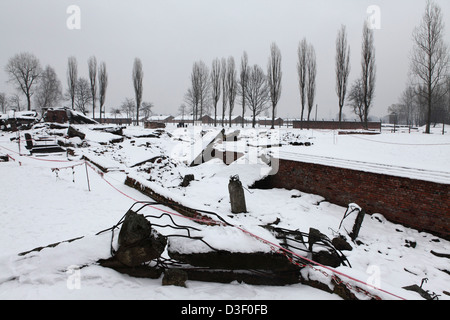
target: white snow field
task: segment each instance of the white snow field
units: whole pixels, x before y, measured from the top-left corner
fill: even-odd
[[[111,233],[95,234],[115,225],[136,201],[151,201],[148,197],[123,183],[127,175],[143,181],[154,190],[187,206],[215,212],[238,228],[224,227],[201,227],[204,239],[218,247],[232,251],[238,247],[271,251],[270,244],[277,241],[268,231],[259,226],[279,221],[278,227],[307,232],[310,227],[316,228],[332,239],[338,232],[346,236],[346,230],[351,229],[353,216],[345,220],[342,228],[337,230],[347,208],[325,202],[321,196],[302,193],[296,190],[272,189],[268,190],[252,189],[245,192],[248,214],[231,214],[227,185],[230,177],[237,174],[246,188],[265,176],[271,168],[257,159],[269,149],[250,146],[260,144],[270,131],[266,128],[233,128],[226,131],[240,130],[240,139],[233,144],[226,142],[216,147],[242,151],[246,155],[228,166],[216,158],[193,168],[184,164],[195,155],[192,146],[202,136],[199,129],[168,127],[159,139],[142,136],[153,131],[137,127],[124,128],[124,142],[109,144],[110,134],[91,130],[91,126],[78,126],[87,135],[83,145],[79,138],[63,139],[76,145],[74,156],[58,155],[41,157],[20,154],[17,139],[18,133],[0,133],[0,154],[9,154],[10,162],[0,162],[0,299],[82,299],[207,300],[341,300],[339,296],[301,284],[278,286],[251,285],[235,282],[224,284],[188,280],[185,287],[163,286],[160,279],[135,278],[98,265],[97,260],[110,257]],[[395,300],[423,300],[419,294],[401,287],[417,284],[440,300],[450,300],[450,260],[430,253],[450,254],[450,242],[436,236],[389,222],[380,213],[365,216],[358,239],[364,244],[352,243],[353,251],[344,251],[352,267],[303,269],[310,279],[317,279],[331,286],[333,273],[350,286],[358,285],[382,299]],[[441,135],[439,127],[434,134],[387,132],[376,135],[338,135],[333,131],[297,130],[281,128],[275,130],[283,146],[269,150],[308,161],[324,161],[342,165],[362,166],[374,170],[450,183],[450,134]],[[33,135],[65,133],[63,129],[41,128],[28,131]],[[82,160],[82,155],[111,170],[101,174]],[[75,238],[79,239],[22,255],[18,254],[39,247]],[[195,178],[186,189],[178,186],[187,173],[193,173]],[[288,141],[311,141],[311,147],[295,147],[288,145]],[[198,225],[193,221],[174,214],[173,220],[185,225]],[[134,165],[161,155],[170,156],[152,164]],[[161,211],[147,206],[142,213],[155,214]],[[358,299],[370,299],[359,292]],[[204,127],[204,132],[212,132],[214,128]],[[22,144],[21,153],[28,154]],[[416,242],[415,248],[406,244]]]

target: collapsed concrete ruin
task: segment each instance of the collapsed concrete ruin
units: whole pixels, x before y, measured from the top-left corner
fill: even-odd
[[[119,248],[115,249],[111,246],[111,258],[97,261],[101,266],[111,268],[119,272],[137,277],[157,279],[163,276],[162,284],[184,286],[187,280],[227,283],[235,281],[256,285],[284,285],[301,283],[337,294],[346,299],[356,299],[355,295],[341,283],[331,287],[316,280],[310,280],[307,275],[302,275],[302,269],[310,267],[310,261],[318,264],[335,268],[341,265],[351,266],[342,251],[353,249],[343,238],[330,240],[317,229],[310,228],[308,233],[280,228],[274,225],[261,226],[271,232],[280,242],[280,249],[274,250],[249,251],[244,249],[228,250],[213,247],[198,233],[202,229],[173,223],[166,225],[159,224],[157,216],[145,216],[130,209],[112,230],[120,227],[117,243]],[[164,204],[177,208],[179,212],[190,212],[191,216],[205,217],[206,212],[199,212],[176,203],[171,203],[170,199],[165,199]],[[159,227],[180,230],[187,232],[163,235],[155,229]],[[209,228],[219,228],[227,223],[220,221],[220,225],[214,225],[214,220],[202,220]],[[300,261],[291,252],[300,250],[310,260]],[[194,231],[198,235],[191,235]]]
[[[355,294],[342,283],[337,282],[331,286],[316,280],[311,280],[304,271],[317,263],[318,264],[335,268],[343,265],[350,266],[343,251],[352,250],[352,245],[348,243],[346,237],[340,236],[330,239],[316,229],[311,228],[306,232],[284,229],[277,226],[277,222],[261,227],[271,232],[279,241],[280,246],[287,250],[253,251],[233,251],[216,248],[204,243],[209,250],[192,251],[180,246],[180,242],[190,241],[194,243],[204,241],[201,236],[177,235],[163,234],[157,231],[158,226],[154,219],[138,214],[137,211],[129,210],[122,221],[115,226],[113,230],[120,227],[117,249],[112,249],[110,258],[97,261],[101,265],[132,276],[158,279],[162,276],[163,285],[173,285],[184,286],[187,280],[205,281],[227,283],[235,281],[260,285],[281,285],[301,283],[335,293],[346,299],[356,299]],[[138,190],[160,203],[183,215],[204,221],[213,228],[216,220],[208,213],[184,206],[162,195],[127,175],[125,184]],[[359,227],[356,223],[350,235],[351,240],[356,241],[364,212],[359,211]],[[296,259],[289,251],[300,249],[307,260]],[[195,158],[201,163],[206,160],[204,149]],[[206,148],[210,153],[213,141],[222,135],[218,134],[208,143]],[[186,188],[194,178],[190,176],[181,184]],[[192,227],[171,225],[175,229],[193,230]],[[86,161],[94,162],[87,155]],[[105,168],[102,172],[107,172],[109,168]],[[239,212],[246,212],[246,210],[235,210]]]

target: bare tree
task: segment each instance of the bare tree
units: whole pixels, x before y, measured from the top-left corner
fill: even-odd
[[[127,118],[132,119],[133,119],[133,115],[135,114],[136,103],[135,103],[134,99],[130,98],[126,98],[122,103],[119,109],[125,113]]]
[[[212,90],[211,91],[214,110],[214,125],[216,128],[217,124],[217,105],[220,98],[221,92],[221,84],[220,80],[221,70],[221,64],[220,60],[217,58],[215,59],[214,59],[212,63],[211,76],[211,86]]]
[[[134,87],[136,104],[136,125],[139,125],[139,113],[141,105],[143,92],[143,69],[141,60],[139,58],[135,58],[134,65],[133,64],[132,78]]]
[[[443,120],[442,135],[446,134],[445,133],[445,126],[446,120],[450,119],[449,114],[450,116],[450,74],[448,75],[447,76],[445,82],[446,92],[447,90],[446,101],[444,102],[445,110]]]
[[[245,111],[245,93],[248,80],[249,67],[248,66],[248,56],[245,50],[241,59],[240,77],[239,82],[239,93],[241,97],[242,115],[242,127],[244,127],[245,119],[244,121]]]
[[[10,109],[14,109],[17,111],[21,111],[21,100],[19,94],[15,93],[14,93],[9,97],[8,102],[9,106],[10,104]]]
[[[420,25],[413,30],[413,37],[414,47],[412,52],[411,67],[412,72],[418,80],[423,86],[423,95],[426,100],[427,105],[426,124],[426,133],[430,133],[433,94],[444,79],[448,72],[449,64],[449,54],[448,49],[443,40],[445,27],[442,14],[441,9],[438,5],[429,0],[426,5],[425,11]]]
[[[338,97],[339,105],[339,124],[341,123],[342,117],[342,110],[345,104],[346,93],[347,89],[348,79],[350,71],[350,47],[347,42],[347,37],[346,28],[343,24],[338,33],[336,41],[336,56],[335,60],[336,66],[335,65],[336,79],[336,92]]]
[[[234,58],[231,55],[228,59],[227,64],[227,84],[229,111],[229,125],[231,128],[232,118],[232,114],[234,109],[235,99],[237,92],[237,71],[236,71]]]
[[[368,115],[373,102],[375,91],[376,66],[375,63],[375,54],[374,39],[373,30],[369,28],[367,22],[364,22],[363,31],[362,54],[361,67],[362,65],[362,72],[361,76],[363,92],[364,109],[364,119],[363,124],[365,129],[368,129]]]
[[[405,107],[405,121],[407,125],[413,125],[413,118],[415,107],[415,91],[413,87],[411,86],[407,86],[407,88],[403,91],[401,96],[400,101]]]
[[[39,60],[32,54],[27,52],[17,54],[9,59],[8,63],[5,69],[9,77],[9,81],[17,85],[17,89],[25,94],[27,101],[27,106],[28,110],[31,110],[31,97],[34,93],[34,87],[37,83],[37,81],[42,71]]]
[[[182,117],[182,121],[184,121],[184,117],[186,113],[187,109],[187,106],[185,104],[181,104],[178,109],[178,110]]]
[[[191,74],[191,88],[189,88],[185,96],[185,102],[192,108],[193,124],[198,118],[198,112],[200,101],[200,97],[198,87],[197,79],[196,77],[194,67],[193,70]]]
[[[34,98],[35,102],[40,110],[56,107],[62,98],[62,86],[61,82],[58,78],[55,71],[51,66],[47,65],[40,77]]]
[[[363,123],[365,118],[364,97],[363,88],[363,84],[361,79],[358,79],[351,85],[350,90],[348,96],[349,106],[352,107],[353,111],[359,118],[361,122],[362,123]]]
[[[154,106],[154,104],[150,102],[142,102],[141,111],[143,112],[144,118],[148,118],[152,113],[152,109]]]
[[[271,129],[274,129],[276,107],[281,96],[281,88],[282,90],[281,83],[282,78],[281,63],[281,53],[279,49],[275,43],[272,43],[271,48],[271,55],[269,59],[268,68],[268,81],[270,97],[272,104],[272,118]]]
[[[225,117],[226,109],[227,111],[228,93],[227,70],[227,60],[223,57],[221,61],[222,66],[221,68],[221,72],[222,94],[222,128],[224,125]]]
[[[78,74],[77,61],[75,57],[72,56],[68,58],[67,76],[67,80],[68,88],[67,93],[72,105],[72,110],[75,110],[75,92],[78,78]]]
[[[102,110],[105,102],[106,96],[106,92],[108,84],[108,75],[106,69],[106,63],[102,62],[99,67],[98,73],[99,91],[99,101],[100,121],[102,118]]]
[[[192,88],[193,87],[189,88],[188,89],[184,96],[184,101],[186,105],[187,111],[188,109],[191,113],[192,111],[192,116],[193,124],[196,119],[195,117],[196,115],[197,102]]]
[[[203,61],[199,61],[194,63],[191,75],[191,91],[192,105],[194,109],[193,114],[194,120],[197,120],[203,116],[207,106],[209,97],[210,83],[210,76],[209,69]]]
[[[302,124],[304,115],[304,108],[306,104],[306,92],[307,70],[307,58],[308,44],[305,38],[299,43],[298,50],[298,56],[297,71],[298,75],[299,87],[301,103],[301,119],[300,117],[301,126],[302,128]]]
[[[196,76],[195,83],[196,81],[196,93],[198,94],[199,108],[200,106],[199,115],[200,118],[204,116],[206,109],[209,96],[210,84],[209,69],[203,61],[198,61],[194,66],[195,70],[194,72]]]
[[[111,112],[114,116],[116,119],[118,115],[121,115],[121,111],[122,112],[120,108],[113,108],[112,107]]]
[[[314,47],[310,45],[307,52],[307,80],[306,89],[308,101],[308,112],[307,121],[310,121],[310,114],[314,105],[315,96],[316,92],[316,78],[317,70],[316,57]]]
[[[245,93],[245,97],[249,108],[252,113],[253,118],[252,123],[252,127],[254,128],[256,124],[256,117],[267,108],[267,104],[270,99],[269,88],[267,82],[267,78],[264,72],[260,66],[256,65],[249,69],[249,74],[248,81]]]
[[[97,61],[95,56],[93,56],[88,59],[89,80],[90,82],[90,88],[92,99],[92,109],[93,119],[95,116],[95,111],[97,95]]]
[[[85,78],[79,78],[76,84],[75,93],[75,103],[76,109],[77,109],[84,114],[88,114],[87,113],[86,105],[90,103],[91,103],[92,99],[89,81]]]

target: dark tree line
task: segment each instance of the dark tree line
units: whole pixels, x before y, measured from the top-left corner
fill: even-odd
[[[444,41],[444,19],[441,8],[431,0],[428,0],[420,23],[412,32],[413,47],[410,59],[410,80],[405,89],[401,94],[398,102],[388,107],[388,112],[393,113],[397,122],[409,125],[426,125],[425,133],[430,133],[431,124],[439,122],[444,124],[450,121],[449,115],[450,111],[450,53],[447,45]],[[362,69],[361,77],[355,80],[350,87],[347,97],[349,105],[362,122],[366,123],[374,96],[376,71],[375,62],[375,51],[373,43],[373,32],[365,24],[363,32],[362,59],[361,63]],[[338,43],[336,61],[337,74],[343,74],[344,64],[342,57],[343,42]],[[340,88],[341,83],[338,76],[337,88]],[[340,33],[337,41],[343,41]],[[342,96],[338,93],[340,100],[340,107]]]
[[[9,78],[9,82],[16,86],[17,92],[21,93],[26,96],[27,104],[27,110],[32,110],[32,103],[36,104],[34,108],[41,111],[50,108],[59,107],[62,101],[69,101],[72,109],[87,113],[87,105],[92,103],[92,113],[95,114],[96,100],[100,100],[100,111],[104,105],[106,95],[107,81],[106,63],[102,62],[98,68],[96,58],[92,57],[88,59],[89,78],[78,77],[78,66],[77,59],[72,56],[68,58],[67,68],[66,72],[67,78],[67,88],[64,95],[62,84],[53,68],[48,65],[42,68],[38,58],[31,53],[25,52],[17,54],[10,58],[5,68]],[[9,99],[9,103],[13,108],[21,110],[19,95],[14,95]],[[7,100],[5,94],[1,94],[2,112],[6,111]]]
[[[438,5],[431,1],[427,1],[423,15],[419,25],[412,32],[413,48],[410,59],[410,77],[409,82],[396,103],[389,106],[388,112],[392,114],[396,123],[400,124],[420,126],[425,125],[425,132],[430,134],[431,124],[443,123],[442,133],[446,122],[450,122],[450,75],[449,70],[450,57],[448,48],[444,41],[444,23],[442,11]]]

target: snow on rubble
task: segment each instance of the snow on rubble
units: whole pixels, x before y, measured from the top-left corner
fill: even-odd
[[[61,138],[74,152],[69,156],[19,156],[17,133],[1,133],[0,150],[15,159],[0,163],[2,181],[0,185],[2,222],[0,240],[4,244],[0,256],[0,299],[271,299],[340,299],[335,295],[301,284],[282,286],[255,286],[237,283],[223,284],[188,281],[186,288],[161,285],[161,280],[134,278],[100,266],[95,261],[110,256],[111,236],[97,233],[116,224],[136,200],[149,201],[147,196],[123,184],[126,176],[137,178],[163,195],[189,207],[216,212],[226,220],[266,240],[277,241],[262,225],[276,224],[281,228],[304,231],[316,228],[331,238],[338,232],[343,233],[351,228],[354,217],[350,217],[338,228],[347,209],[327,202],[319,195],[306,194],[296,190],[249,188],[270,173],[272,168],[266,160],[276,153],[293,153],[297,156],[326,158],[330,161],[351,161],[377,164],[384,167],[407,168],[426,172],[450,174],[450,140],[448,135],[412,133],[384,133],[375,136],[349,135],[338,136],[332,131],[296,130],[281,128],[274,132],[265,128],[227,128],[223,134],[238,138],[227,140],[216,139],[219,130],[207,127],[193,129],[169,127],[159,132],[138,127],[124,127],[122,142],[112,142],[118,135],[79,125],[86,137]],[[381,212],[365,217],[358,239],[360,244],[351,243],[352,250],[345,253],[352,266],[337,266],[336,271],[381,288],[396,295],[380,294],[385,298],[423,299],[419,294],[401,288],[416,284],[440,299],[450,300],[450,283],[448,261],[450,242],[432,235],[389,222]],[[228,250],[270,250],[269,245],[230,227],[204,227],[203,236],[216,246]],[[231,214],[227,185],[229,178],[237,174],[244,185],[248,213]],[[210,144],[217,150],[239,152],[243,155],[228,166],[216,156],[189,166],[200,155],[197,146],[200,142],[203,149]],[[63,129],[40,128],[28,131],[32,134],[63,134]],[[187,251],[201,245],[177,239],[172,243]],[[331,282],[323,273],[308,269],[309,277],[326,283]],[[21,256],[17,254],[54,243],[77,238],[74,242],[66,242]],[[101,173],[83,164],[83,156],[107,170]],[[194,176],[188,187],[179,187],[187,173]],[[192,225],[196,223],[174,215],[174,221]],[[297,146],[292,142],[301,143],[309,142],[309,146]],[[146,214],[158,213],[153,209],[146,208]],[[70,282],[79,274],[78,282]]]

